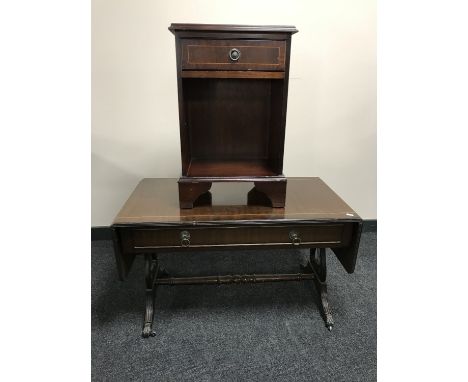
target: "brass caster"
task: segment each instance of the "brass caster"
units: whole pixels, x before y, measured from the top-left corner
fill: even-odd
[[[143,329],[142,336],[143,338],[154,337],[156,336],[156,333],[152,330],[151,325],[151,324],[146,323]]]

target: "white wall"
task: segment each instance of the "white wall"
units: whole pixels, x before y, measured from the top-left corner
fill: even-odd
[[[92,226],[109,225],[139,180],[144,177],[177,177],[181,174],[174,36],[167,29],[171,22],[259,24],[292,24],[300,31],[292,37],[292,45],[284,165],[284,173],[288,176],[320,176],[365,219],[376,219],[376,0],[247,1],[243,0],[220,1],[92,0]]]

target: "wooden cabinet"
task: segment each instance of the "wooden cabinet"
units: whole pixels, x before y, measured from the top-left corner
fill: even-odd
[[[191,208],[195,205],[212,201],[209,192],[212,182],[233,181],[247,181],[256,184],[247,197],[248,204],[267,203],[274,207],[285,207],[286,178],[283,174],[283,160],[291,39],[291,34],[298,32],[294,26],[251,26],[229,25],[173,24],[168,29],[175,34],[182,166],[182,175],[179,180],[179,203],[181,208]]]

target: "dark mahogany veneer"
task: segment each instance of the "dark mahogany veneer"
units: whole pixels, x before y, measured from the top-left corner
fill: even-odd
[[[358,251],[362,222],[359,216],[319,178],[289,178],[286,199],[284,208],[272,208],[252,203],[248,206],[245,200],[263,197],[253,192],[246,195],[244,184],[231,184],[223,182],[215,184],[217,196],[228,196],[228,205],[207,204],[188,209],[179,209],[176,179],[145,179],[140,182],[115,219],[113,226],[116,261],[121,279],[125,279],[136,256],[141,254],[145,259],[146,309],[143,330],[144,337],[157,335],[152,328],[155,291],[159,285],[197,284],[256,283],[284,281],[304,281],[313,280],[318,290],[319,301],[326,326],[330,331],[334,323],[327,297],[326,272],[326,248],[330,248],[349,274],[354,271]],[[294,248],[311,249],[306,265],[298,266],[298,273],[281,274],[215,275],[191,277],[173,277],[159,267],[157,254],[163,252],[197,251],[228,249],[262,249],[267,248]]]
[[[287,180],[283,174],[283,159],[291,41],[291,35],[298,31],[292,26],[255,26],[188,24],[173,24],[168,28],[175,35],[182,167],[182,175],[179,180],[179,203],[181,208],[191,208],[202,200],[210,198],[209,191],[213,182],[233,181],[254,182],[255,186],[250,195],[264,194],[262,198],[249,198],[250,203],[266,202],[273,207],[284,207]]]
[[[230,194],[229,205],[205,205],[197,206],[192,209],[180,209],[178,204],[176,179],[152,179],[148,178],[141,181],[114,220],[113,227],[118,237],[116,254],[120,277],[124,279],[129,271],[135,255],[169,250],[174,251],[247,248],[290,248],[299,247],[308,248],[315,247],[332,248],[348,273],[353,273],[355,265],[362,221],[358,214],[353,210],[319,178],[288,178],[288,191],[284,208],[274,208],[258,205],[247,205],[246,201],[249,196],[245,195],[244,188],[237,184],[234,190],[229,183],[218,183],[215,190],[220,194]],[[190,234],[190,246],[183,245],[181,235],[184,230]],[[301,243],[293,243],[289,233],[297,232]]]

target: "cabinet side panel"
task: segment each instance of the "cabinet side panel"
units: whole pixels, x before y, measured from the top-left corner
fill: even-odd
[[[269,144],[269,160],[271,168],[278,174],[283,174],[283,164],[284,148],[286,121],[289,76],[290,54],[291,39],[289,37],[286,42],[285,65],[285,75],[283,80],[272,81],[271,98],[271,119],[270,124],[271,128],[271,132]]]
[[[190,135],[188,131],[189,127],[186,120],[186,113],[184,99],[184,92],[182,74],[182,51],[181,42],[180,38],[176,35],[175,43],[176,47],[177,80],[178,94],[179,121],[180,135],[181,154],[182,168],[182,174],[187,175],[190,163],[191,154],[190,151],[190,143],[189,139]]]

